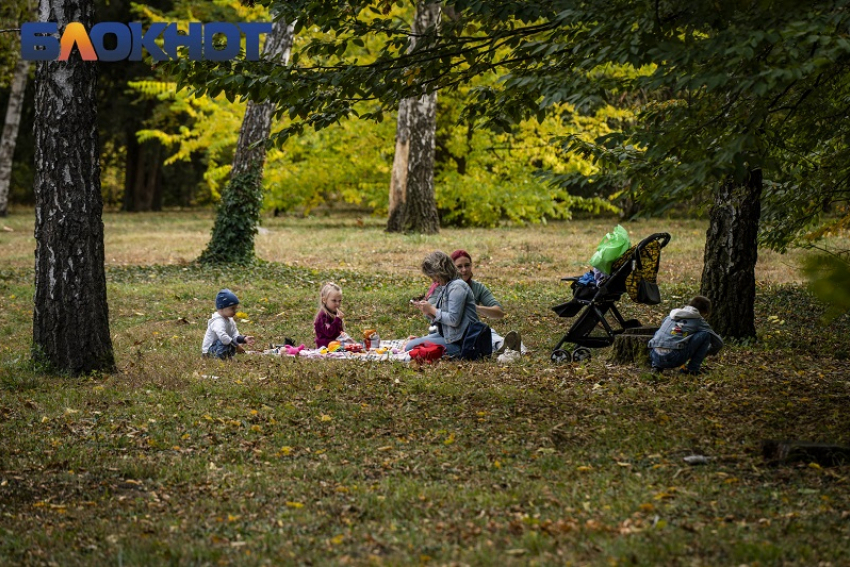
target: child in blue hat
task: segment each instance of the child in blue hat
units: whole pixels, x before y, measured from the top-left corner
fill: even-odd
[[[239,300],[233,292],[226,288],[219,291],[216,297],[216,311],[208,321],[208,327],[202,345],[202,356],[216,357],[222,359],[229,359],[239,352],[244,352],[243,344],[252,345],[255,337],[239,335],[234,318],[239,308]]]

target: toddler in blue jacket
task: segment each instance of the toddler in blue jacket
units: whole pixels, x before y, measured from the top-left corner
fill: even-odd
[[[705,319],[711,312],[711,300],[702,296],[696,296],[685,306],[671,311],[649,343],[651,364],[654,371],[684,366],[680,372],[688,374],[701,374],[701,364],[707,355],[716,353],[723,347],[723,341],[713,330]]]

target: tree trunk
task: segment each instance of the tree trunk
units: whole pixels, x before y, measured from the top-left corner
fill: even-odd
[[[437,96],[435,92],[416,98],[405,99],[400,105],[397,131],[396,148],[390,192],[390,206],[387,230],[391,232],[412,232],[430,234],[439,233],[439,222],[434,194],[434,166]],[[440,17],[440,3],[423,0],[417,4],[416,13],[412,29],[413,34],[408,52],[415,47],[417,34],[423,34],[428,28],[438,24]]]
[[[405,221],[409,152],[409,134],[410,136],[408,117],[409,99],[404,99],[399,104],[397,124],[396,145],[390,184],[387,232],[404,232]]]
[[[710,213],[710,225],[707,233],[700,293],[712,300],[712,313],[708,319],[716,332],[722,336],[738,338],[755,337],[755,270],[758,254],[757,236],[760,216],[760,199],[762,187],[762,173],[760,169],[750,171],[748,179],[742,185],[728,179],[721,185]]]
[[[223,191],[210,241],[199,259],[203,263],[245,263],[254,260],[254,238],[259,223],[262,200],[262,177],[266,153],[265,143],[268,139],[276,104],[270,101],[259,102],[249,101],[244,117],[232,166],[230,181]],[[265,44],[263,54],[263,59],[288,61],[293,37],[294,23],[288,25],[281,20],[277,20]]]
[[[161,200],[161,194],[162,146],[159,141],[151,140],[141,144],[135,143],[135,140],[128,140],[127,155],[127,164],[133,168],[132,172],[128,171],[125,177],[126,182],[123,203],[123,210],[130,212],[146,212],[159,210],[158,204]]]
[[[23,106],[23,102],[29,69],[29,61],[20,58],[16,66],[11,84],[6,116],[0,144],[0,218],[8,215],[8,200],[10,187],[12,166],[17,137]]]
[[[94,371],[114,371],[115,365],[109,326],[104,259],[104,248],[97,123],[96,82],[96,63],[82,61],[76,49],[67,61],[38,62],[36,75],[35,142],[35,179],[36,215],[35,288],[33,326],[33,359],[57,371],[78,374]],[[39,0],[39,21],[57,21],[61,32],[69,22],[79,22],[88,28],[93,24],[93,0]]]

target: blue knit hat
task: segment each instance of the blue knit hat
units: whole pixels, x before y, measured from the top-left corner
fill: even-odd
[[[240,303],[236,295],[228,289],[226,288],[219,291],[216,297],[216,309],[223,309]]]

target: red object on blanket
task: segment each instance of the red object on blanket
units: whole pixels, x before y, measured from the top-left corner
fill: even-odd
[[[356,344],[351,344],[345,345],[344,349],[348,352],[357,353],[362,352],[363,348],[362,344],[358,344],[354,343]]]
[[[445,352],[445,346],[429,342],[425,342],[413,348],[410,352],[411,359],[426,363],[431,363],[441,358]]]

